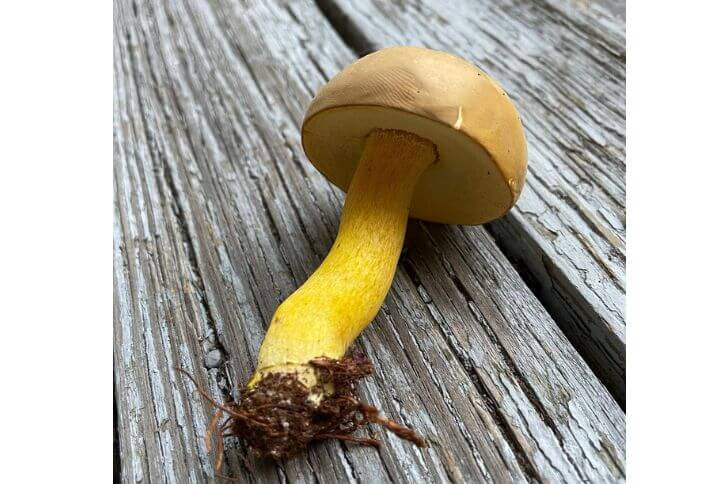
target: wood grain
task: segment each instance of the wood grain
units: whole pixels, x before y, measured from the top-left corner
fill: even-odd
[[[114,180],[115,384],[122,482],[199,482],[212,480],[211,456],[202,441],[213,410],[174,368],[186,368],[216,400],[227,399],[252,372],[256,354],[273,309],[313,271],[334,239],[343,197],[307,162],[299,145],[298,128],[304,109],[318,87],[355,57],[312,2],[164,1],[142,3],[115,1]],[[307,454],[280,464],[253,460],[233,441],[226,442],[225,473],[246,482],[445,482],[624,481],[624,414],[520,278],[484,227],[449,227],[412,222],[393,289],[377,319],[356,345],[373,359],[377,373],[361,386],[362,398],[382,408],[386,414],[420,430],[432,444],[424,452],[385,433],[380,450],[329,441],[312,446]]]
[[[489,230],[510,260],[514,262],[572,342],[624,407],[625,393],[625,223],[625,27],[623,2],[567,0],[518,1],[514,0],[405,0],[394,2],[387,0],[319,0],[319,5],[352,46],[362,53],[394,44],[417,45],[453,52],[477,64],[501,83],[517,105],[523,119],[529,146],[529,172],[523,194],[510,215],[489,225]]]

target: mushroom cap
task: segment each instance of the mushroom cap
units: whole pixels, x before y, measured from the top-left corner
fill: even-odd
[[[502,216],[513,206],[523,187],[527,163],[526,141],[518,113],[504,90],[481,70],[464,60],[448,53],[417,47],[391,47],[372,53],[349,65],[322,87],[309,106],[302,125],[302,142],[305,153],[320,172],[341,189],[347,190],[362,152],[367,135],[375,128],[404,130],[429,140],[437,146],[438,160],[422,174],[414,193],[410,211],[412,217],[434,222],[461,224],[480,224]]]

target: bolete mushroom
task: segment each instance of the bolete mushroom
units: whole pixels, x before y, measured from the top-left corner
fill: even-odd
[[[338,234],[329,254],[307,281],[277,308],[260,350],[257,367],[239,401],[220,407],[229,417],[221,430],[242,437],[256,454],[280,459],[301,451],[312,440],[332,437],[375,444],[376,440],[352,438],[351,433],[366,422],[377,422],[421,446],[425,442],[416,433],[381,416],[376,409],[358,401],[353,383],[373,370],[366,357],[345,356],[350,345],[376,315],[392,283],[404,239],[408,217],[449,224],[481,224],[504,215],[516,201],[523,186],[527,163],[526,144],[518,113],[503,89],[481,70],[462,59],[443,52],[413,47],[392,47],[367,55],[344,69],[321,89],[307,109],[302,127],[303,150],[311,161],[330,181],[347,192]]]

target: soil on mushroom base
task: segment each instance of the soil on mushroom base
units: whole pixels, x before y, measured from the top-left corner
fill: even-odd
[[[414,431],[382,416],[377,408],[360,401],[356,394],[356,381],[371,374],[373,369],[370,360],[362,355],[352,355],[340,359],[318,358],[311,361],[310,365],[315,368],[318,384],[309,389],[291,373],[272,373],[265,376],[251,389],[242,390],[240,401],[226,404],[228,417],[220,427],[218,435],[239,437],[258,457],[278,459],[290,457],[304,450],[311,441],[331,438],[356,442],[367,445],[378,446],[378,439],[357,437],[350,435],[368,423],[378,423],[402,438],[420,447],[427,447],[425,440]],[[317,404],[313,395],[324,395]]]

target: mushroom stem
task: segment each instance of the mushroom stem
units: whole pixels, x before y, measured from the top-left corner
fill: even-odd
[[[391,285],[404,239],[410,205],[415,187],[422,172],[437,159],[436,149],[432,143],[413,134],[397,130],[374,130],[366,139],[363,152],[348,190],[337,237],[331,250],[319,267],[304,284],[284,301],[276,311],[259,353],[257,369],[250,383],[251,388],[265,374],[295,372],[302,383],[310,388],[316,384],[316,373],[308,362],[320,357],[338,359],[344,356],[351,343],[375,317]]]

